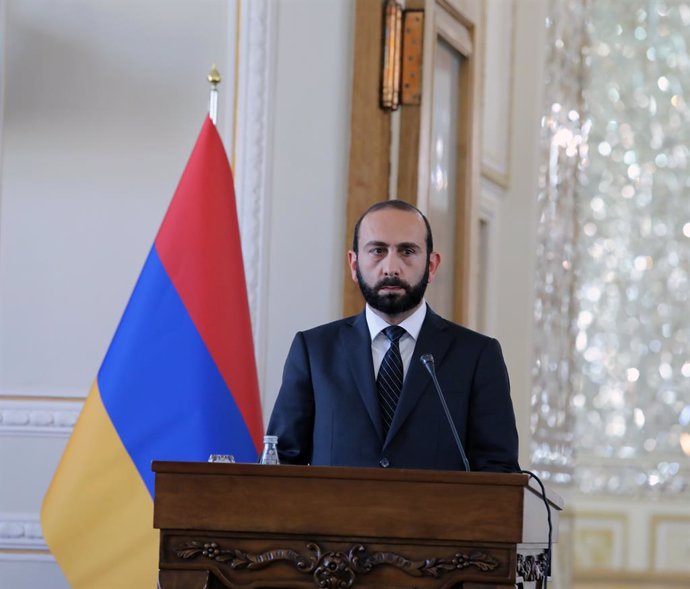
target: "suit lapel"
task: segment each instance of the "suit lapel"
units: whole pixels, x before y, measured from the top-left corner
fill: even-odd
[[[391,441],[402,426],[423,394],[427,394],[427,390],[433,394],[433,382],[428,372],[421,362],[420,357],[424,354],[432,354],[437,367],[441,364],[448,351],[451,341],[445,321],[427,307],[427,313],[418,337],[407,374],[404,381],[399,403],[386,440],[386,444]]]
[[[347,361],[353,379],[361,396],[370,418],[376,430],[380,440],[383,441],[383,432],[381,420],[379,403],[376,390],[371,348],[371,339],[364,312],[353,318],[352,322],[343,326],[341,332],[342,355]]]

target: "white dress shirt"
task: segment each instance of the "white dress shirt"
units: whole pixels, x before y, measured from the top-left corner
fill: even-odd
[[[412,355],[426,314],[427,308],[426,300],[419,307],[414,313],[399,324],[406,332],[398,342],[403,364],[403,379],[407,374],[412,359]],[[390,325],[372,310],[367,303],[365,310],[365,315],[371,338],[372,354],[374,369],[374,376],[376,380],[382,360],[390,346],[390,341],[382,331]]]

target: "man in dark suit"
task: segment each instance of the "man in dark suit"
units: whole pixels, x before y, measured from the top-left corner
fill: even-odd
[[[433,355],[439,381],[472,470],[518,472],[518,440],[506,368],[498,341],[450,322],[433,312],[423,299],[427,284],[433,280],[440,263],[440,255],[433,251],[432,231],[425,216],[412,205],[396,200],[379,202],[364,213],[355,227],[353,246],[348,255],[353,280],[358,282],[367,304],[363,313],[296,334],[285,364],[282,384],[267,431],[278,436],[280,462],[299,464],[441,469],[461,469],[465,468],[431,377],[419,359],[424,353]]]

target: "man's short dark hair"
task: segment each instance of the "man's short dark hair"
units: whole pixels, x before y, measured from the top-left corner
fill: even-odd
[[[358,253],[358,245],[360,226],[362,221],[368,214],[379,210],[388,209],[395,209],[403,211],[416,213],[420,215],[425,224],[427,233],[426,238],[427,258],[433,250],[433,240],[431,228],[428,220],[424,214],[415,206],[407,202],[400,200],[387,200],[376,203],[368,208],[361,216],[355,225],[352,248],[355,253]]]

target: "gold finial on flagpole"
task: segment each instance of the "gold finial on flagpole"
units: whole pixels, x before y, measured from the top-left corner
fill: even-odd
[[[210,93],[209,115],[215,126],[217,117],[218,92],[217,88],[221,81],[221,76],[215,64],[213,64],[212,68],[207,77],[208,81],[212,86]]]
[[[208,80],[215,88],[221,81],[221,77],[216,65],[217,64],[213,64],[212,68],[208,75]]]

